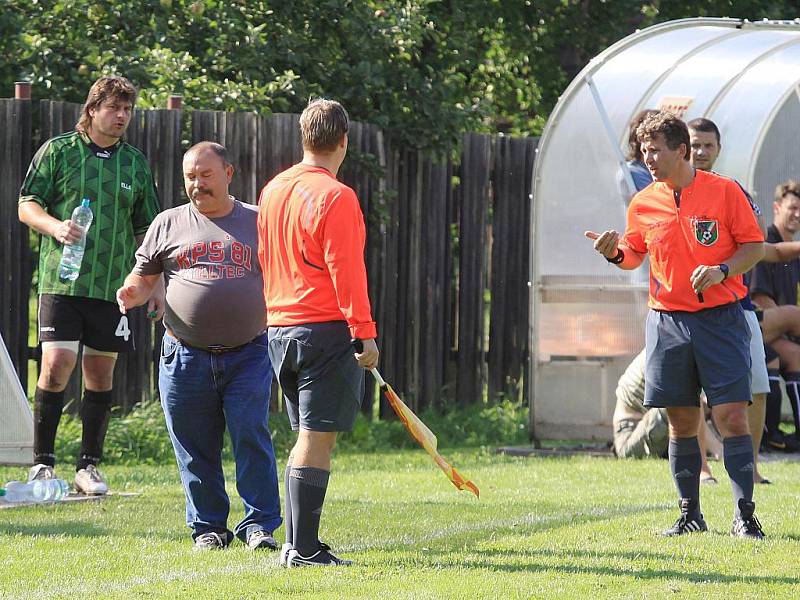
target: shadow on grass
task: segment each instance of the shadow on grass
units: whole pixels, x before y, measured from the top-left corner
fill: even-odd
[[[12,523],[0,524],[4,535],[44,536],[63,535],[70,537],[93,537],[104,536],[113,534],[113,532],[103,527],[99,527],[95,524],[84,521],[71,521],[55,520],[52,522],[44,523],[24,524]]]
[[[393,539],[376,540],[371,543],[364,543],[342,547],[347,550],[360,551],[375,549],[387,549],[402,546],[416,546],[438,540],[445,540],[448,545],[452,546],[456,537],[460,536],[489,533],[494,534],[512,534],[519,535],[524,532],[539,533],[578,525],[600,523],[638,514],[664,511],[665,505],[649,505],[634,505],[611,507],[597,507],[583,511],[547,513],[525,513],[500,517],[488,520],[477,515],[475,521],[467,522],[463,520],[420,535],[406,533],[400,537]],[[632,553],[632,556],[669,560],[669,555],[652,555],[648,553]],[[387,512],[405,513],[402,506],[386,508]]]
[[[731,575],[715,572],[688,572],[676,569],[632,568],[623,571],[616,567],[560,565],[533,561],[530,556],[546,556],[554,560],[561,558],[566,561],[587,559],[600,560],[604,558],[624,558],[638,560],[651,555],[634,552],[629,553],[568,551],[559,552],[545,551],[506,552],[500,551],[482,553],[488,555],[496,555],[506,560],[518,561],[523,564],[506,564],[493,562],[486,560],[465,558],[453,561],[448,559],[436,560],[432,556],[429,560],[432,566],[459,569],[482,569],[506,572],[553,571],[570,575],[584,575],[589,574],[613,577],[627,576],[639,579],[662,579],[681,580],[691,583],[740,583],[762,585],[769,584],[792,585],[800,585],[800,577],[749,575]],[[674,563],[674,557],[654,555],[670,564]]]
[[[142,528],[126,526],[124,533],[116,527],[109,528],[87,521],[67,521],[54,519],[52,522],[23,524],[15,523],[0,523],[0,534],[9,536],[18,535],[34,537],[41,536],[64,536],[72,538],[120,537],[120,536],[151,540],[155,538],[163,542],[172,542],[191,539],[189,530],[178,532],[172,532],[165,530],[156,530],[143,519]]]
[[[190,538],[189,530],[175,530],[163,522],[153,523],[152,514],[164,515],[165,507],[157,502],[136,498],[110,497],[102,501],[86,502],[75,502],[27,506],[0,511],[0,535],[21,535],[26,536],[61,535],[73,538],[120,537],[132,537],[138,539],[157,539],[164,542],[172,542]],[[124,528],[114,521],[113,513],[104,508],[113,502],[135,500],[136,506],[126,508],[129,516],[125,519]],[[168,518],[174,512],[174,524],[183,524],[183,502],[168,510]],[[96,508],[100,507],[103,512],[92,514],[82,512],[89,506]],[[103,522],[110,521],[106,526]]]

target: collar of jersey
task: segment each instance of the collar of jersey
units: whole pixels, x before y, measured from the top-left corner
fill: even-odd
[[[81,139],[89,148],[96,157],[103,158],[103,157],[98,156],[98,151],[107,151],[110,155],[104,158],[110,158],[121,146],[124,142],[121,138],[112,146],[105,148],[99,146],[83,131],[78,130],[78,133]]]

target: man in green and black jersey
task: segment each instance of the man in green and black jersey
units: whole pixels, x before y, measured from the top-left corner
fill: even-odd
[[[114,295],[133,265],[135,250],[159,209],[154,180],[145,156],[122,139],[130,121],[137,91],[127,79],[120,77],[102,77],[92,85],[75,131],[49,139],[35,154],[21,189],[18,210],[20,220],[41,234],[39,272],[39,338],[42,344],[42,364],[35,395],[34,465],[29,478],[54,478],[54,442],[64,402],[64,390],[77,361],[79,345],[83,344],[82,366],[85,391],[80,412],[83,426],[82,441],[76,469],[75,488],[87,494],[105,494],[109,488],[96,468],[101,456],[110,412],[112,380],[117,353],[133,350],[134,344],[127,317],[119,312]],[[79,240],[83,230],[70,220],[72,211],[87,197],[94,217],[87,234],[85,251],[77,280],[64,282],[59,279],[59,264],[64,246]],[[163,312],[163,289],[152,297],[148,311]]]

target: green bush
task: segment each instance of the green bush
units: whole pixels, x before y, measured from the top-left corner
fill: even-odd
[[[522,444],[527,442],[527,407],[510,401],[505,401],[493,406],[479,405],[456,409],[450,406],[443,414],[429,409],[419,416],[437,436],[440,448],[459,446],[483,446],[503,444]],[[173,449],[167,433],[162,410],[158,402],[139,405],[127,415],[113,414],[108,428],[103,462],[107,464],[132,465],[143,464],[168,464],[174,461]],[[353,430],[340,436],[338,448],[344,451],[373,451],[417,447],[399,420],[370,421],[360,414]],[[56,453],[60,463],[71,463],[78,454],[81,438],[81,423],[78,417],[65,415],[59,427],[56,445]],[[270,414],[270,428],[276,453],[279,458],[287,456],[295,439],[284,413]],[[230,440],[226,437],[223,454],[226,459],[232,459]]]
[[[164,464],[174,461],[174,455],[167,431],[161,406],[157,401],[142,405],[138,405],[126,415],[121,415],[115,410],[109,423],[103,461],[110,464]],[[78,416],[65,415],[60,423],[56,442],[56,454],[60,462],[71,462],[79,454],[82,426]]]

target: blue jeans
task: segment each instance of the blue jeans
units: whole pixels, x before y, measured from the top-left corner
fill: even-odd
[[[227,425],[231,438],[236,468],[236,486],[245,508],[244,518],[235,526],[234,534],[244,542],[251,531],[261,529],[271,533],[281,524],[276,462],[268,424],[268,417],[272,372],[267,350],[267,337],[264,333],[238,351],[215,354],[183,345],[172,336],[165,333],[162,344],[159,375],[159,389],[167,426],[174,450],[186,498],[186,522],[193,531],[193,538],[211,530],[233,539],[227,526],[230,504],[226,491],[221,457],[224,431]]]

